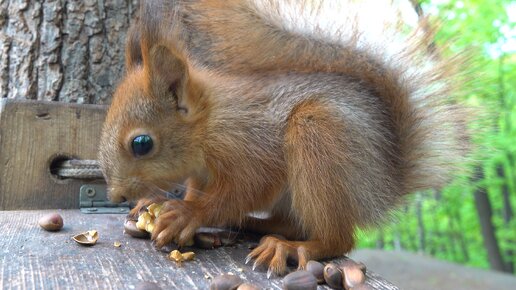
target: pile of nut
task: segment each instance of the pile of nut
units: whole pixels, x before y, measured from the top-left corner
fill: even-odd
[[[139,215],[138,220],[136,223],[136,228],[147,231],[148,233],[152,233],[154,229],[155,225],[155,220],[159,215],[163,207],[163,204],[158,204],[154,203],[148,206],[147,207],[147,211],[144,212]]]
[[[317,289],[317,284],[321,284],[325,283],[333,289],[351,289],[355,290],[362,289],[371,289],[368,285],[365,284],[365,278],[366,268],[364,264],[356,262],[352,260],[346,260],[338,264],[330,263],[324,266],[322,263],[315,261],[309,261],[306,266],[306,270],[301,270],[293,272],[284,277],[283,282],[283,286],[285,290],[300,289]]]
[[[146,208],[138,217],[137,221],[127,219],[124,225],[124,232],[133,237],[140,238],[149,238],[149,234],[154,230],[155,224],[155,219],[159,216],[164,204],[157,204],[153,203]],[[216,232],[197,232],[195,235],[193,240],[186,244],[187,247],[195,245],[195,246],[202,249],[211,249],[223,246],[229,246],[235,244],[237,236],[237,233],[226,231],[218,231]]]

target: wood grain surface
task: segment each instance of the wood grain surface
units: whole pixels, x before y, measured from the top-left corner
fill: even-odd
[[[282,289],[281,277],[266,278],[266,269],[252,270],[250,265],[245,265],[244,260],[249,251],[248,246],[256,244],[256,240],[248,238],[239,241],[235,246],[218,248],[214,250],[206,250],[191,248],[197,255],[194,261],[186,262],[180,267],[167,258],[167,253],[155,250],[149,240],[137,239],[123,234],[124,215],[107,214],[103,215],[90,215],[82,214],[77,210],[0,211],[0,230],[2,234],[0,238],[0,289],[134,289],[143,281],[156,283],[163,289],[208,289],[211,279],[217,275],[230,272],[264,289]],[[58,232],[46,232],[38,226],[38,220],[42,215],[56,211],[64,217],[64,228]],[[70,239],[72,235],[93,229],[97,230],[100,236],[98,243],[91,247],[81,246]],[[399,289],[369,271],[366,283],[374,289]],[[119,249],[113,245],[116,240],[123,245]],[[319,286],[319,289],[330,289],[325,286]]]
[[[106,107],[97,105],[84,105],[49,102],[0,99],[0,210],[64,208],[79,208],[79,188],[86,181],[66,179],[61,180],[53,177],[50,171],[50,164],[57,157],[87,159],[96,159],[101,130],[106,112]]]

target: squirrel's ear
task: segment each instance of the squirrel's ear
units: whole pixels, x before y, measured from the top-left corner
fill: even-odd
[[[143,66],[148,79],[147,88],[158,97],[164,94],[175,97],[177,104],[177,109],[183,113],[191,113],[190,115],[198,111],[197,108],[201,108],[202,94],[200,86],[192,77],[190,73],[186,58],[179,54],[172,48],[162,45],[156,45],[148,51],[143,50]]]
[[[165,46],[163,45],[156,45],[149,50],[148,54],[144,52],[143,58],[144,68],[148,76],[149,84],[151,89],[162,89],[164,84],[168,90],[179,95],[179,90],[186,84],[187,78],[187,66],[185,61],[177,54]]]

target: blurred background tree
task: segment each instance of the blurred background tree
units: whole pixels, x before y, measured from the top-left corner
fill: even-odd
[[[448,55],[465,52],[471,59],[462,72],[469,80],[460,86],[460,98],[472,106],[485,110],[483,125],[488,127],[481,131],[471,128],[475,133],[472,140],[476,148],[473,154],[476,161],[471,167],[471,173],[459,176],[448,186],[438,191],[420,192],[413,195],[402,209],[394,215],[396,220],[381,230],[364,230],[359,233],[361,247],[403,250],[417,252],[439,258],[472,266],[513,273],[516,260],[516,219],[514,215],[516,184],[515,154],[516,150],[516,120],[514,112],[516,100],[516,1],[492,0],[426,0],[422,1],[411,1],[419,14],[431,15],[431,22],[439,22],[439,31],[435,38],[436,46],[444,48],[443,54]]]

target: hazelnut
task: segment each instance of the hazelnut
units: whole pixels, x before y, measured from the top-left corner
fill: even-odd
[[[342,273],[338,267],[338,266],[332,263],[328,264],[324,267],[324,279],[329,287],[333,288],[334,289],[342,289],[343,287],[343,280]]]
[[[317,280],[315,276],[310,272],[303,270],[299,270],[301,271],[296,271],[291,273],[284,277],[283,282],[283,288],[286,290],[313,290],[317,289]]]
[[[61,230],[64,224],[61,215],[60,215],[56,213],[52,213],[43,216],[39,219],[38,223],[44,230],[51,231],[57,231]]]
[[[317,281],[319,284],[324,283],[324,266],[322,263],[315,261],[312,260],[307,262],[306,269],[309,273],[310,272],[316,277]]]
[[[210,290],[236,290],[242,283],[243,285],[243,280],[237,276],[233,275],[225,274],[217,276],[213,279],[210,285]]]

